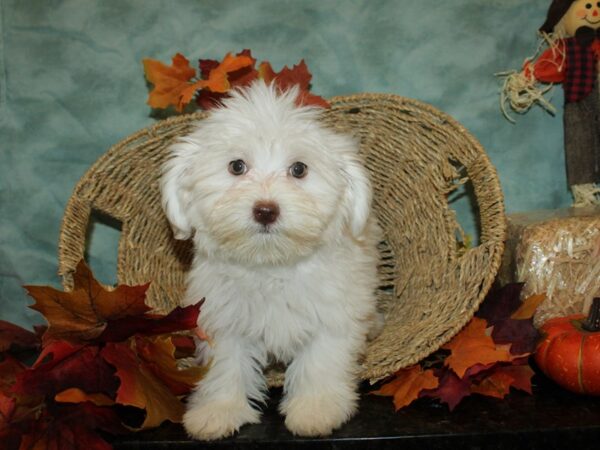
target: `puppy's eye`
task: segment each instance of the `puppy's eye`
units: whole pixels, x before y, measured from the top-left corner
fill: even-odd
[[[233,175],[237,176],[242,175],[247,172],[247,168],[246,164],[243,160],[239,159],[237,160],[231,161],[228,166],[228,171]]]
[[[296,162],[290,166],[289,171],[289,172],[293,177],[298,178],[302,178],[306,176],[308,172],[308,168],[307,165],[301,162]]]

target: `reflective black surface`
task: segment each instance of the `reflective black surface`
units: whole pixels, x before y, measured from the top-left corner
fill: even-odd
[[[451,414],[445,406],[423,399],[398,412],[394,411],[391,398],[382,398],[367,394],[362,396],[359,414],[328,438],[306,439],[294,437],[287,431],[276,408],[281,395],[281,390],[273,390],[261,424],[244,426],[235,437],[209,443],[189,441],[180,425],[168,424],[158,429],[113,439],[114,449],[282,449],[415,449],[424,450],[447,449],[559,449],[583,446],[587,449],[600,449],[600,398],[581,396],[564,391],[542,376],[534,377],[534,396],[514,391],[504,401],[475,395],[465,399]]]

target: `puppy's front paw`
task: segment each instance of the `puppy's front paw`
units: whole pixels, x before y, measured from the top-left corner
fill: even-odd
[[[236,432],[241,426],[247,423],[260,423],[260,413],[251,407],[247,402],[223,401],[213,401],[197,405],[195,405],[188,409],[183,418],[183,424],[188,434],[192,438],[202,440],[215,440],[229,436]]]
[[[332,395],[323,395],[321,396],[297,396],[293,398],[287,399],[282,407],[282,413],[286,414],[285,424],[289,431],[296,435],[305,436],[325,436],[331,434],[333,430],[339,427],[351,418],[357,410],[357,403],[356,398],[349,399],[336,397]]]

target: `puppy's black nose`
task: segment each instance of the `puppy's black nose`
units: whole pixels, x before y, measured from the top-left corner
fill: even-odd
[[[271,224],[275,222],[279,216],[280,212],[279,207],[276,203],[269,201],[262,201],[255,203],[253,209],[253,214],[255,221],[265,226]]]

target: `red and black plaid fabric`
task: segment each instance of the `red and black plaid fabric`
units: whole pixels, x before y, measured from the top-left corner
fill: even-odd
[[[595,54],[591,46],[585,46],[578,43],[576,39],[572,38],[565,39],[567,55],[567,66],[563,86],[565,93],[565,103],[578,102],[587,96],[593,89],[597,78],[596,61]]]

